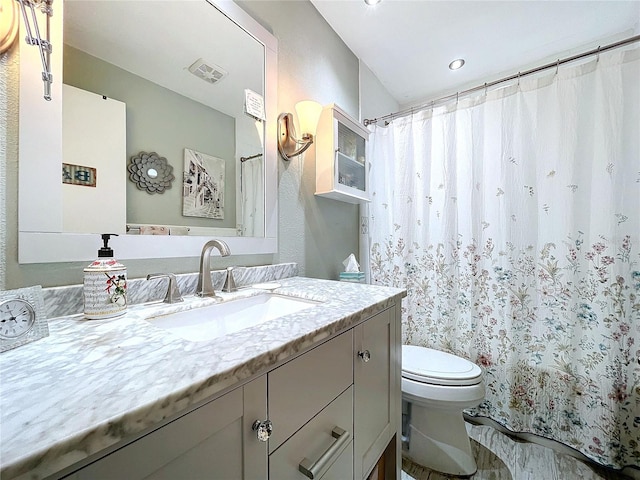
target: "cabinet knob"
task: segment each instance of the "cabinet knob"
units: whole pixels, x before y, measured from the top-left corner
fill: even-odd
[[[257,431],[257,439],[262,442],[267,442],[273,430],[273,426],[270,420],[261,421],[256,419],[252,426],[252,430]]]
[[[360,351],[359,350],[358,355],[365,363],[370,361],[371,357],[369,350],[363,350],[365,351]]]

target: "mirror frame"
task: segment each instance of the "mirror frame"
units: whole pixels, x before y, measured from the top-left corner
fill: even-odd
[[[51,101],[44,101],[40,58],[38,49],[20,41],[19,145],[18,240],[18,260],[20,264],[88,261],[94,258],[101,241],[98,234],[62,233],[62,184],[61,180],[62,146],[62,81],[63,7],[55,7],[54,14],[51,18],[51,40],[52,44],[51,67],[54,77]],[[266,254],[277,253],[278,208],[277,201],[277,149],[276,145],[277,109],[277,39],[261,25],[231,0],[199,0],[208,2],[265,47],[265,109],[266,117],[264,149],[265,195],[265,237],[223,237],[233,255]],[[112,239],[111,244],[119,260],[186,257],[199,257],[204,244],[211,236],[185,236],[121,235]]]

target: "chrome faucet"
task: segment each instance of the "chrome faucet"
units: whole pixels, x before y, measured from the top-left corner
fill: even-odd
[[[212,249],[215,248],[219,251],[221,256],[229,256],[231,252],[228,246],[224,241],[218,240],[210,240],[204,245],[200,259],[200,265],[198,281],[196,291],[196,295],[203,297],[216,297],[216,295],[211,281],[210,256]]]

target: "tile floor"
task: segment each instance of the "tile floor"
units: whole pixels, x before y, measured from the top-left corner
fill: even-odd
[[[469,434],[472,440],[471,445],[478,467],[477,473],[468,478],[472,480],[628,480],[630,478],[585,463],[571,456],[560,454],[549,448],[510,437],[487,425],[468,425]],[[401,480],[444,480],[458,477],[444,475],[428,470],[403,458],[403,470]]]

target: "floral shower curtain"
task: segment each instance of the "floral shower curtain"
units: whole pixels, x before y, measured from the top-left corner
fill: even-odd
[[[485,402],[469,413],[494,419],[513,431],[534,433],[569,445],[601,464],[617,468],[629,465],[640,466],[640,49],[603,54],[584,64],[565,68],[454,104],[395,119],[388,126],[375,126],[370,145],[372,201],[370,207],[370,263],[372,283],[408,288],[408,296],[403,303],[403,342],[440,349],[468,358],[483,367],[487,389]]]

